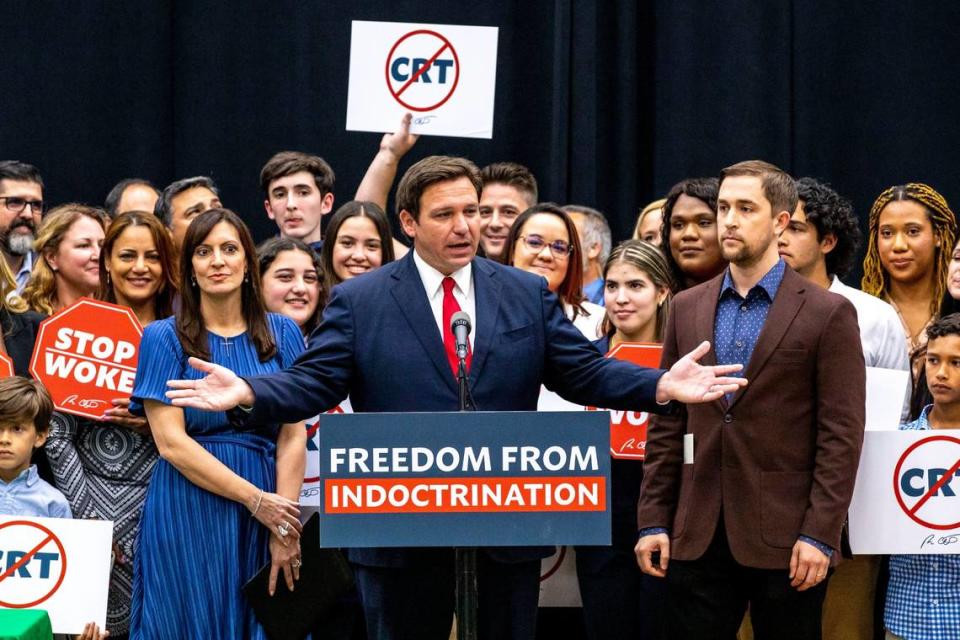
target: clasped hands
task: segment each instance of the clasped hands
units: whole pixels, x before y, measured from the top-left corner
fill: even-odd
[[[250,500],[247,506],[253,516],[270,531],[269,546],[271,557],[271,569],[268,586],[268,591],[271,596],[275,593],[277,579],[281,570],[289,590],[293,592],[295,581],[299,579],[301,560],[300,537],[303,529],[299,519],[299,507],[297,503],[278,494],[265,491]]]

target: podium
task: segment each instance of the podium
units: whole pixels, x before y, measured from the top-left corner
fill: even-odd
[[[610,489],[609,417],[605,412],[488,412],[325,414],[320,427],[321,547],[498,547],[556,545],[608,545],[611,534],[609,493]]]

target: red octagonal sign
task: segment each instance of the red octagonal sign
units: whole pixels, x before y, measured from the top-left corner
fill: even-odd
[[[86,298],[82,299],[41,323],[30,363],[30,373],[47,387],[58,410],[93,419],[102,418],[114,399],[129,397],[132,392],[143,328],[130,308]]]
[[[0,353],[0,378],[8,377],[12,377],[14,374],[14,370],[12,361],[4,354]]]
[[[643,460],[645,456],[645,449],[649,416],[646,412],[639,412],[616,410],[610,410],[611,420],[611,454],[613,458]],[[662,351],[662,345],[653,343],[621,343],[608,353],[607,357],[628,361],[643,367],[654,368],[659,367]]]

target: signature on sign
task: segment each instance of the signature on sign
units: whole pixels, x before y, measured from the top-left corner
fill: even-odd
[[[947,546],[957,544],[960,540],[960,534],[950,534],[938,536],[934,534],[926,536],[921,544],[921,549],[927,546]]]
[[[629,438],[620,445],[618,453],[643,452],[645,449],[645,440],[638,440],[634,438]]]
[[[66,397],[63,402],[64,405],[75,406],[86,409],[95,409],[103,405],[108,405],[109,403],[105,401],[96,399],[81,399],[75,394]]]
[[[412,124],[421,125],[428,124],[438,116],[435,115],[429,115],[417,117],[412,119]]]

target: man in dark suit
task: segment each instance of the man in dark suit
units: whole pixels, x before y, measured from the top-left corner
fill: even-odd
[[[844,298],[814,285],[788,268],[778,255],[777,236],[785,229],[798,200],[793,178],[767,162],[747,161],[722,171],[717,215],[722,253],[731,265],[722,275],[678,295],[672,303],[662,361],[668,367],[688,347],[712,339],[716,350],[704,357],[712,362],[743,364],[751,386],[712,402],[688,406],[673,416],[659,416],[649,430],[645,474],[637,516],[641,537],[635,549],[643,571],[668,579],[668,637],[687,640],[734,637],[749,602],[757,639],[820,638],[821,610],[828,568],[839,557],[840,535],[853,489],[864,428],[865,371],[855,308]]]
[[[549,292],[543,279],[475,256],[479,239],[480,171],[466,159],[434,156],[411,166],[398,186],[397,205],[403,229],[414,241],[414,250],[403,259],[337,286],[307,350],[290,369],[272,376],[242,380],[224,368],[194,360],[191,364],[210,373],[200,381],[172,381],[169,395],[177,405],[214,410],[250,405],[248,421],[273,422],[314,415],[335,406],[348,395],[357,412],[404,411],[454,411],[459,408],[450,318],[455,309],[466,311],[475,323],[469,359],[469,385],[477,410],[535,410],[541,382],[575,403],[653,411],[667,401],[697,402],[713,400],[746,384],[743,379],[722,377],[740,367],[702,367],[695,362],[710,345],[701,345],[668,372],[644,369],[603,357],[565,317],[556,297]],[[408,638],[447,639],[452,621],[454,578],[452,554],[449,549],[390,549],[350,549],[349,558],[355,566],[370,637],[381,639]],[[478,557],[479,629],[483,638],[533,638],[535,626],[540,558],[550,553],[546,548],[486,549]]]

